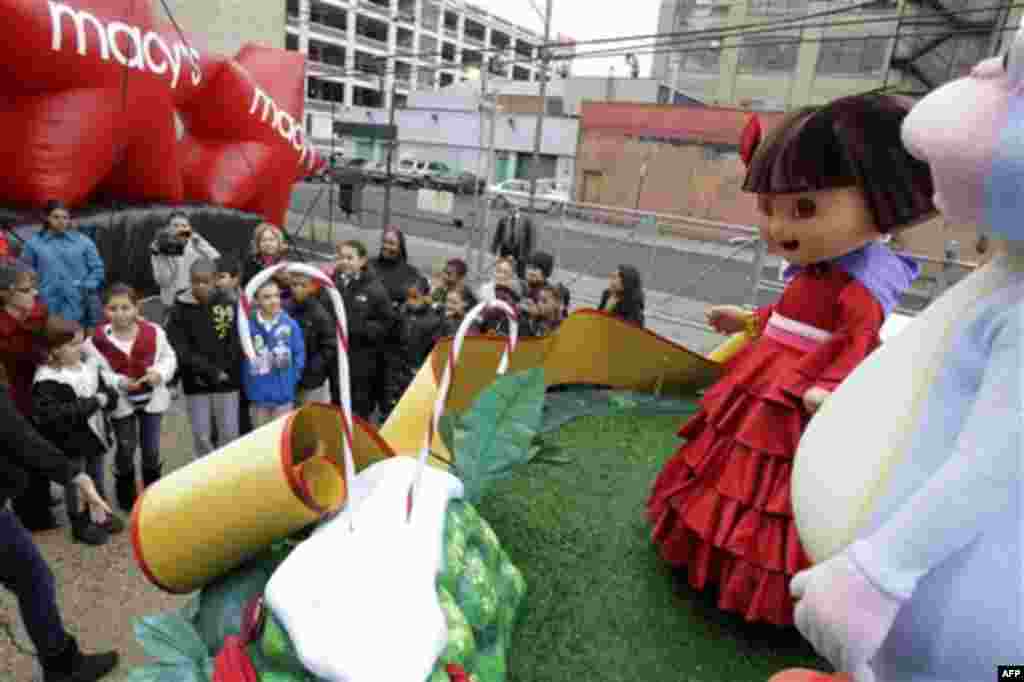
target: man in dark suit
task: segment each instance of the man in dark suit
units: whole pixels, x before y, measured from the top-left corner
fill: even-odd
[[[520,211],[519,207],[511,206],[506,216],[498,221],[491,247],[491,253],[498,257],[511,257],[515,259],[518,277],[524,280],[527,263],[533,251],[535,238],[533,223],[531,219]]]

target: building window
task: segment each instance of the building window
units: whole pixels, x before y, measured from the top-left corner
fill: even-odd
[[[808,0],[749,0],[749,14],[754,15],[781,14],[800,14],[805,13],[808,6]]]
[[[738,70],[743,73],[778,72],[790,72],[796,67],[799,39],[796,35],[775,34],[762,36],[747,36],[742,39],[743,46],[740,50]]]
[[[720,41],[701,41],[692,47],[687,47],[681,56],[680,67],[682,71],[699,73],[718,72],[720,67],[721,50]]]
[[[286,50],[295,51],[299,51],[299,41],[298,36],[288,33],[285,40]]]
[[[889,42],[887,38],[875,37],[868,38],[833,40],[822,42],[816,67],[816,73],[831,75],[872,75],[881,72],[884,68]]]

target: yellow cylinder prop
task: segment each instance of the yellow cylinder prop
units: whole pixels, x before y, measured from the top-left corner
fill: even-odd
[[[286,537],[345,503],[346,493],[341,456],[342,421],[339,409],[326,404],[310,404],[254,431],[203,458],[186,465],[150,486],[136,503],[130,522],[135,559],[150,582],[170,593],[189,593],[244,562],[277,540]],[[387,454],[364,452],[363,462]],[[318,455],[315,448],[321,440],[326,448]]]
[[[707,357],[714,362],[723,364],[745,348],[750,343],[751,338],[748,332],[742,331],[732,335],[725,341],[714,349]]]

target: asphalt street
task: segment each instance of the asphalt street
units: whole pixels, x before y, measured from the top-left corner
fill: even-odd
[[[560,269],[600,278],[606,277],[620,264],[632,264],[640,270],[645,289],[687,298],[720,303],[743,304],[748,302],[752,286],[749,262],[625,241],[630,232],[624,229],[620,239],[573,229],[561,230],[559,218],[541,214],[536,217],[538,248],[558,255]],[[452,217],[417,211],[415,191],[393,187],[391,207],[392,222],[409,235],[460,246],[465,245],[475,224],[473,197],[457,196]],[[334,217],[337,221],[348,220],[337,206],[331,207],[331,192],[328,184],[296,184],[292,197],[291,210],[296,213],[314,215],[324,221]],[[363,214],[351,221],[371,229],[379,229],[385,192],[384,187],[371,185],[364,190]],[[487,235],[489,240],[501,215],[491,211]],[[765,268],[765,277],[772,278],[777,275],[777,268]],[[762,296],[762,302],[772,301],[776,295],[766,291]],[[460,229],[454,225],[454,218],[461,218],[468,227]]]

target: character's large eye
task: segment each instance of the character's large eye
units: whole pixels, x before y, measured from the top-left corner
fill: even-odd
[[[798,219],[808,219],[812,217],[816,214],[816,203],[812,199],[805,197],[801,197],[795,202],[794,209],[794,217]]]

